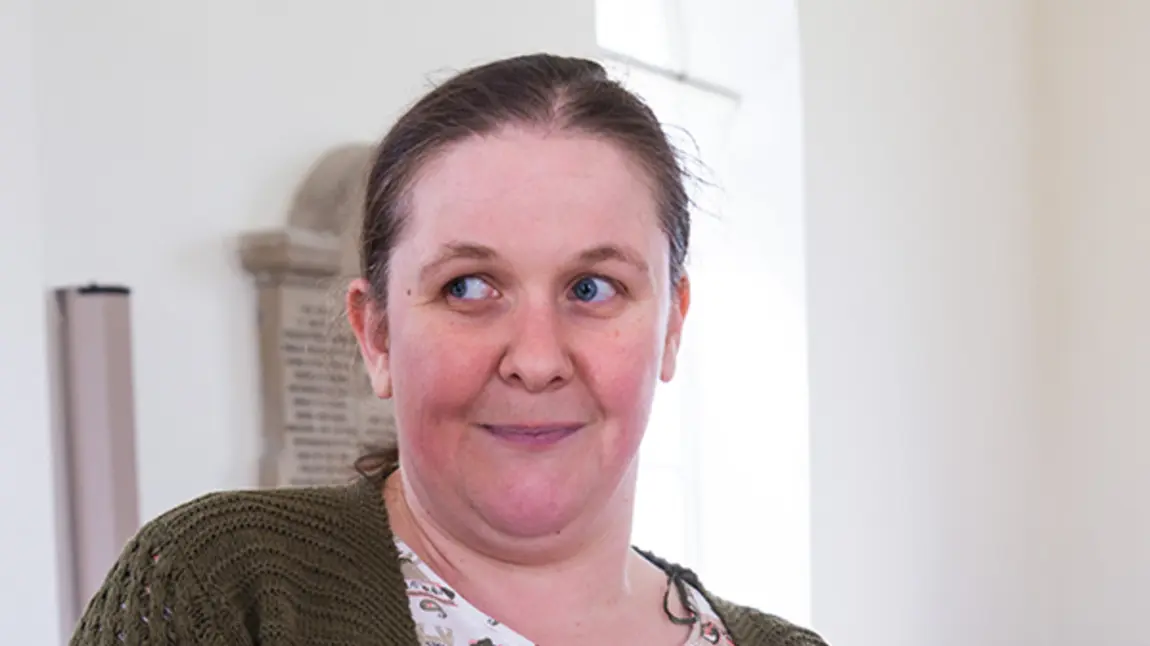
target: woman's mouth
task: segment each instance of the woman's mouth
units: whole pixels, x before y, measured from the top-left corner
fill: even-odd
[[[580,424],[562,423],[564,424],[517,425],[495,424],[480,424],[481,428],[498,439],[517,444],[529,446],[547,446],[555,444],[572,435],[584,426]]]

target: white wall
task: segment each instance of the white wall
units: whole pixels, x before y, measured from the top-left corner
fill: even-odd
[[[292,191],[307,169],[329,145],[378,138],[404,105],[427,87],[427,72],[536,48],[587,53],[594,47],[593,2],[540,3],[529,0],[406,2],[338,1],[318,3],[221,0],[177,4],[127,0],[93,3],[76,0],[43,0],[35,6],[36,91],[39,113],[39,146],[45,189],[42,204],[44,263],[28,258],[52,285],[90,281],[120,282],[132,287],[142,512],[146,518],[203,491],[256,484],[259,418],[254,290],[237,263],[235,240],[244,231],[284,224]]]
[[[813,619],[832,643],[856,646],[987,646],[1043,643],[1042,525],[1039,451],[1045,439],[1036,427],[1035,259],[1031,181],[1031,12],[1026,0],[948,2],[886,1],[799,4],[803,58],[813,494]]]
[[[1145,67],[1150,58],[1150,3],[1118,0],[1087,3],[1058,0],[1038,4],[1039,50],[1043,60],[1037,113],[1044,135],[1038,158],[1042,181],[1040,218],[1044,225],[1047,364],[1049,416],[1043,433],[1063,451],[1051,479],[1050,496],[1058,500],[1057,534],[1061,536],[1062,599],[1057,612],[1065,646],[1100,643],[1128,646],[1147,644],[1144,615],[1150,595],[1150,180],[1150,78]]]
[[[256,485],[259,426],[254,289],[238,265],[236,238],[245,231],[284,224],[292,191],[312,162],[331,145],[378,138],[406,103],[426,89],[428,70],[445,71],[492,57],[540,49],[585,55],[595,52],[593,1],[540,2],[522,0],[404,2],[209,0],[187,4],[113,0],[96,4],[76,0],[0,0],[0,205],[4,226],[0,241],[1,355],[0,517],[28,523],[20,532],[6,531],[0,556],[0,633],[8,642],[59,643],[44,330],[44,292],[49,287],[93,281],[124,284],[132,288],[141,511],[145,520],[180,502],[209,490]]]
[[[60,640],[55,502],[55,487],[52,474],[53,454],[49,430],[46,349],[46,312],[43,228],[41,218],[33,69],[32,0],[1,0],[0,5],[0,227],[0,414],[0,516],[3,520],[3,547],[0,551],[0,640],[7,643],[59,644]]]
[[[1150,523],[1145,492],[1150,491],[1150,189],[1150,79],[1143,63],[1150,59],[1150,5],[1135,1],[914,3],[890,1],[878,3],[803,4],[800,13],[804,56],[814,501],[814,619],[837,644],[1146,644],[1142,615],[1150,588]]]

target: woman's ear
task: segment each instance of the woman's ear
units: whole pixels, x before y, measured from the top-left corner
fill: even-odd
[[[680,346],[683,327],[690,305],[690,283],[688,278],[685,274],[674,284],[671,307],[668,318],[668,326],[666,334],[660,373],[660,379],[665,382],[669,382],[674,376],[677,362],[677,356]]]
[[[346,308],[348,321],[355,335],[363,362],[371,383],[372,389],[377,397],[384,399],[392,397],[389,357],[389,339],[385,307],[372,298],[370,285],[365,279],[357,278],[349,284],[346,295]]]

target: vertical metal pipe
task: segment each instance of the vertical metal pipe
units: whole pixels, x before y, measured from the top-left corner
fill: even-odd
[[[57,290],[59,376],[62,442],[65,455],[67,528],[73,574],[70,595],[76,617],[100,586],[123,547],[139,527],[129,290],[124,287],[94,285]]]

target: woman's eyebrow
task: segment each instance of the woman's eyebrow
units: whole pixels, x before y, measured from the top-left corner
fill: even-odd
[[[445,264],[457,259],[492,260],[498,256],[494,249],[480,244],[461,242],[450,242],[441,246],[439,252],[434,259],[423,266],[420,271],[420,281],[425,280],[440,267]]]
[[[611,244],[607,244],[594,247],[581,252],[578,257],[581,262],[591,264],[607,261],[617,261],[630,265],[642,273],[647,273],[649,269],[647,262],[643,259],[642,255],[629,248]]]
[[[445,264],[458,259],[481,260],[489,261],[498,258],[499,254],[491,247],[475,243],[454,241],[442,245],[436,257],[420,269],[420,281],[426,280]],[[611,244],[604,244],[584,250],[577,255],[577,261],[582,264],[592,264],[608,261],[622,262],[642,273],[649,272],[649,266],[639,253],[628,247]]]

